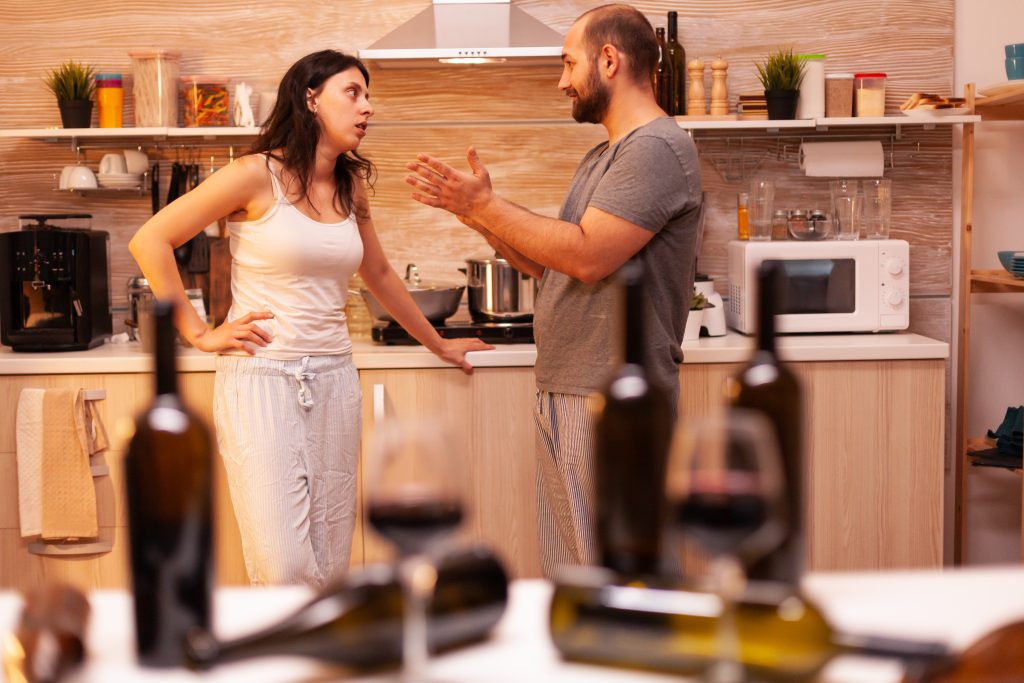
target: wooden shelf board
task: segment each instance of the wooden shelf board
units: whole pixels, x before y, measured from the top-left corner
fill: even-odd
[[[975,112],[981,115],[986,120],[999,120],[1024,119],[1024,80],[1019,81],[1010,81],[978,89],[979,95],[975,101]]]
[[[967,439],[966,450],[966,455],[986,450],[996,446],[995,440],[987,437],[973,437]],[[988,469],[1005,469],[1014,473],[1020,476],[1024,476],[1024,471],[1020,468],[1003,467],[1003,468],[988,466],[984,466]]]
[[[1024,291],[1024,279],[1012,277],[1005,269],[983,269],[981,270],[972,270],[970,277],[971,291],[975,293],[996,293],[1019,292]]]

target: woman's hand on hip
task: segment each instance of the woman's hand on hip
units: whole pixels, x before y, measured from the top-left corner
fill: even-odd
[[[274,318],[274,314],[268,311],[261,311],[248,313],[234,320],[225,322],[212,330],[207,330],[191,341],[196,348],[206,352],[219,352],[240,349],[250,355],[254,355],[254,347],[264,347],[272,341],[273,336],[254,322]]]
[[[472,374],[473,368],[466,358],[466,353],[472,351],[493,350],[494,346],[477,339],[442,339],[439,348],[433,352],[437,357],[450,364],[460,367],[465,374]]]

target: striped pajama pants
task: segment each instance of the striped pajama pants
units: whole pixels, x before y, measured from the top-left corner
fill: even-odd
[[[231,500],[239,527],[247,572],[252,584],[305,584],[317,590],[343,574],[348,567],[355,524],[357,497],[357,472],[361,419],[361,396],[357,372],[349,355],[335,356],[311,356],[285,361],[257,357],[217,356],[216,363],[214,414],[218,445],[226,470]]]
[[[594,504],[595,496],[594,424],[586,396],[547,392],[540,389],[536,395],[535,411],[537,468],[536,475],[541,568],[546,577],[553,578],[561,565],[594,565],[599,563]]]

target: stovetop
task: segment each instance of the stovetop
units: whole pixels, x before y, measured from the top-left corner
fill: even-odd
[[[534,343],[532,322],[508,323],[478,323],[467,321],[458,321],[433,326],[442,338],[478,338],[485,342],[494,344]],[[371,334],[373,341],[389,345],[417,345],[418,343],[406,330],[396,323],[379,322],[373,326]]]

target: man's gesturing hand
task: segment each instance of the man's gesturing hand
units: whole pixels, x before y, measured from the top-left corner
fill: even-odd
[[[406,176],[406,182],[418,191],[412,194],[412,198],[426,205],[444,209],[458,216],[474,219],[478,211],[492,199],[492,190],[489,174],[480,160],[475,148],[471,147],[467,151],[467,158],[472,174],[459,171],[435,158],[425,154],[418,155],[417,160],[405,166],[414,173]]]

